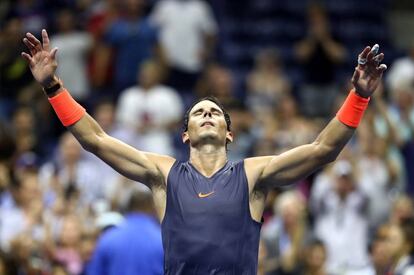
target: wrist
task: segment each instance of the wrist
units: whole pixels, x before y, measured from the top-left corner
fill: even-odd
[[[46,89],[50,88],[51,87],[60,82],[60,79],[54,74],[51,76],[50,76],[45,79],[40,83],[43,88]]]
[[[56,95],[59,91],[63,89],[63,85],[62,81],[56,76],[54,75],[50,78],[49,78],[47,82],[45,82],[42,84],[44,92],[45,92],[48,97],[52,97]]]
[[[340,109],[337,114],[337,118],[344,124],[353,128],[357,128],[368,105],[370,98],[368,98],[361,96],[352,89],[348,96]]]
[[[363,98],[368,99],[370,98],[370,96],[366,96],[364,95],[359,92],[355,89],[355,88],[350,91],[353,92],[358,96]]]

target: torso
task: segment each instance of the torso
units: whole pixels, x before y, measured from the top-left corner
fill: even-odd
[[[259,179],[264,164],[250,161],[252,159],[244,159],[244,167],[247,179],[248,184],[249,196],[249,203],[251,218],[257,222],[261,222],[264,209],[265,205],[266,196],[267,192],[256,187],[256,183]],[[162,159],[152,159],[157,161],[163,180],[157,185],[152,188],[152,192],[157,213],[160,222],[162,222],[164,217],[166,208],[167,188],[167,180],[171,169],[176,159],[168,158],[168,160],[166,161]]]
[[[154,197],[159,199],[157,208],[160,214],[164,213],[162,221],[163,239],[166,264],[166,274],[186,274],[195,270],[200,274],[255,274],[257,267],[257,253],[261,224],[251,217],[261,215],[260,206],[265,196],[259,196],[250,187],[244,161],[234,163],[229,161],[211,177],[206,177],[188,162],[175,162],[170,169],[167,178],[167,188],[162,192],[160,188],[154,192]],[[252,208],[257,209],[250,214]]]

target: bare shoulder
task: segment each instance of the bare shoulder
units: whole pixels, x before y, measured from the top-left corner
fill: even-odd
[[[148,152],[143,152],[146,156],[151,162],[155,164],[158,169],[162,174],[165,180],[166,180],[171,169],[176,160],[175,158],[166,155],[162,155],[154,153]]]
[[[263,172],[267,166],[274,157],[275,156],[263,156],[259,157],[255,157],[249,158],[244,159],[244,166],[246,174],[248,181],[250,192],[254,187],[256,183],[260,178]]]

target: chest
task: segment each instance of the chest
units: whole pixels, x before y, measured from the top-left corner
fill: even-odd
[[[175,188],[172,191],[170,202],[173,204],[173,208],[179,212],[188,216],[208,216],[213,215],[217,217],[233,217],[243,215],[246,210],[244,206],[248,204],[247,184],[244,177],[239,176],[233,169],[229,169],[223,171],[211,178],[207,178],[194,171],[185,171],[179,176],[179,180],[173,184]]]

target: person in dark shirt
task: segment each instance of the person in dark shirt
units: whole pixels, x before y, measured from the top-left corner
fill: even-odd
[[[308,9],[308,23],[309,27],[307,36],[295,46],[296,59],[303,65],[304,84],[300,91],[300,97],[302,101],[303,110],[306,115],[317,116],[325,116],[330,113],[330,109],[335,98],[337,89],[334,84],[336,67],[345,61],[346,54],[346,50],[337,39],[333,37],[330,30],[329,23],[325,10],[320,4],[311,4]]]
[[[273,188],[291,184],[334,160],[352,136],[361,119],[370,97],[379,85],[386,65],[380,63],[384,57],[383,53],[378,54],[379,46],[367,47],[360,53],[352,79],[354,87],[338,113],[312,143],[300,146],[279,155],[249,158],[235,162],[227,161],[227,144],[233,141],[230,116],[215,98],[204,98],[197,101],[185,114],[182,141],[190,147],[189,161],[181,162],[169,156],[140,151],[107,135],[92,117],[87,114],[84,108],[73,99],[55,74],[57,65],[56,56],[57,48],[50,50],[47,32],[42,30],[42,43],[29,32],[23,40],[31,53],[21,53],[27,61],[35,79],[41,84],[62,124],[67,127],[85,149],[93,153],[126,177],[144,183],[151,189],[158,216],[162,224],[162,234],[165,257],[164,274],[256,274],[257,269],[259,238],[262,216],[267,194]]]
[[[138,274],[145,275],[163,275],[163,252],[160,227],[155,215],[155,211],[151,194],[149,191],[135,191],[131,196],[128,206],[128,212],[123,223],[105,231],[99,239],[93,256],[86,270],[86,275],[119,275],[117,274],[130,275]]]

